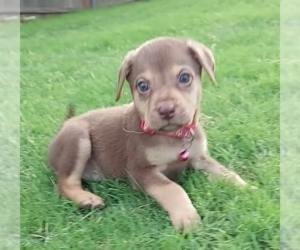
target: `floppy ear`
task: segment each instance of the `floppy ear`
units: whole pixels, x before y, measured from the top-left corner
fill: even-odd
[[[118,101],[120,99],[124,83],[128,76],[131,70],[132,65],[132,61],[135,54],[135,50],[131,50],[133,51],[129,51],[125,57],[125,58],[122,63],[119,72],[118,81],[118,85],[116,97],[116,101]]]
[[[191,52],[194,57],[203,68],[210,78],[212,82],[216,84],[215,75],[214,77],[215,67],[215,60],[212,51],[202,44],[192,40],[188,40],[187,42],[187,46],[188,46]]]

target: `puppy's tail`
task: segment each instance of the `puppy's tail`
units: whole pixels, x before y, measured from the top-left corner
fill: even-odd
[[[75,105],[73,104],[71,104],[68,106],[67,113],[65,120],[67,120],[75,116]]]

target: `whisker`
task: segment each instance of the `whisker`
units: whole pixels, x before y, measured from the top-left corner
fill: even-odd
[[[143,131],[142,132],[134,131],[126,130],[123,126],[123,130],[128,133],[142,134],[146,133]]]

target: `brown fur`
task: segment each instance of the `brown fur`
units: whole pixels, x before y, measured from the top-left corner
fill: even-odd
[[[49,154],[50,165],[55,169],[59,177],[59,190],[67,198],[73,200],[80,205],[95,207],[103,207],[104,203],[101,198],[89,192],[83,190],[80,183],[81,179],[99,180],[103,177],[110,177],[130,180],[133,186],[142,189],[159,202],[169,214],[173,224],[176,228],[187,231],[200,221],[200,217],[183,189],[170,179],[190,166],[196,169],[201,169],[218,176],[222,176],[242,185],[247,185],[237,174],[230,171],[208,156],[206,137],[201,126],[198,122],[195,132],[195,138],[190,149],[190,160],[186,162],[180,162],[177,157],[182,150],[182,140],[156,134],[152,136],[143,132],[140,127],[140,119],[144,118],[148,127],[154,130],[168,130],[181,127],[198,121],[200,111],[201,91],[201,73],[203,68],[214,82],[215,61],[212,52],[203,45],[191,40],[178,39],[165,37],[152,40],[147,42],[135,50],[128,53],[120,69],[117,95],[116,100],[120,98],[124,81],[128,80],[133,96],[134,102],[126,105],[104,109],[95,110],[67,120],[51,144]],[[160,118],[158,110],[161,106],[166,104],[175,106],[175,116],[168,120]],[[149,85],[149,91],[145,93],[138,92],[137,85],[140,80],[146,81]],[[182,85],[179,81],[179,75],[183,72],[190,74],[190,85]]]

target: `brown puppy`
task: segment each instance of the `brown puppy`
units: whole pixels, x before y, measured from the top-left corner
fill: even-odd
[[[104,207],[103,198],[82,189],[81,179],[98,180],[102,177],[112,177],[130,180],[134,187],[138,187],[157,200],[168,213],[174,226],[179,229],[186,231],[196,222],[200,222],[200,218],[190,199],[184,190],[169,178],[181,172],[189,166],[218,176],[222,176],[240,185],[246,185],[239,175],[230,171],[209,156],[207,152],[207,143],[204,131],[198,122],[200,110],[201,92],[201,73],[203,68],[214,82],[215,61],[211,51],[203,45],[192,40],[188,40],[164,37],[148,41],[135,50],[128,53],[120,69],[117,96],[117,100],[120,98],[124,81],[128,80],[133,96],[134,102],[127,105],[92,111],[66,121],[61,130],[54,139],[50,147],[49,158],[50,165],[54,168],[59,177],[58,189],[67,198],[74,201],[81,206]]]

